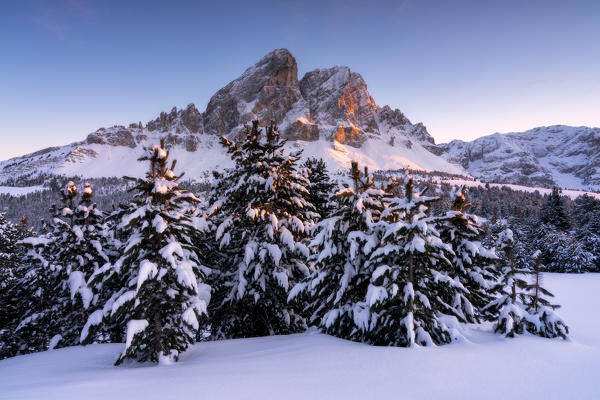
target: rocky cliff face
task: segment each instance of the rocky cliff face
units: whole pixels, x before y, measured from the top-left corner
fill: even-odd
[[[302,99],[298,83],[296,60],[286,49],[278,49],[268,54],[252,67],[248,68],[242,75],[218,91],[209,101],[204,117],[205,131],[210,134],[227,135],[235,133],[252,120],[268,121],[270,120],[283,121],[296,102]]]
[[[495,134],[479,138],[471,142],[465,142],[456,140],[439,146],[448,160],[458,162],[475,177],[488,181],[496,182],[548,187],[556,185],[566,188],[587,189],[600,189],[600,128],[558,126],[540,127],[528,131],[504,134]]]
[[[327,138],[359,148],[370,134],[378,134],[378,127],[375,118],[375,112],[378,107],[368,92],[366,84],[360,74],[351,71],[346,67],[336,67],[328,69],[320,69],[306,73],[300,82],[300,87],[306,106],[306,114],[310,122],[319,127],[319,131],[324,133]],[[288,133],[294,139],[297,135],[293,130]]]

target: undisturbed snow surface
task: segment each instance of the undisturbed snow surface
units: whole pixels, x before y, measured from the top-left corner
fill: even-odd
[[[12,196],[19,196],[24,195],[38,191],[41,191],[46,189],[42,186],[17,187],[7,186],[0,186],[0,194],[8,194]]]
[[[465,333],[470,341],[433,348],[417,348],[413,349],[374,347],[345,341],[313,332],[296,335],[225,341],[198,344],[184,355],[178,364],[166,366],[111,366],[123,347],[119,344],[97,345],[56,350],[0,361],[0,399],[175,399],[355,399],[359,398],[438,399],[600,399],[600,274],[570,275],[546,274],[545,283],[563,305],[560,313],[572,330],[572,341],[552,340],[528,336],[514,339],[504,339],[492,334],[489,326],[470,328]]]

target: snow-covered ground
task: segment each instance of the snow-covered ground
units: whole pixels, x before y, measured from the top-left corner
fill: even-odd
[[[8,186],[0,186],[0,194],[8,194],[12,196],[19,196],[39,191],[46,190],[48,189],[41,186],[16,187]]]
[[[0,361],[0,399],[162,399],[330,399],[373,399],[386,398],[409,399],[600,399],[600,295],[600,274],[570,275],[546,274],[545,283],[563,306],[560,313],[571,329],[572,337],[570,341],[544,339],[529,336],[506,340],[491,333],[490,326],[471,327],[464,332],[469,341],[433,348],[395,348],[375,347],[346,341],[313,332],[296,335],[202,343],[187,352],[177,364],[166,366],[136,366],[116,367],[112,365],[122,348],[119,344],[67,348]]]
[[[537,191],[542,194],[550,194],[553,190],[550,188],[534,187],[511,184],[490,183],[490,186],[495,187],[507,187],[516,191],[533,192]],[[444,179],[446,180],[433,179],[436,181],[458,186],[465,185],[469,187],[472,186],[483,186],[486,184],[480,181],[476,181],[457,179]],[[562,190],[562,194],[571,198],[574,199],[585,194],[600,199],[600,193],[578,190],[564,189],[566,190]]]

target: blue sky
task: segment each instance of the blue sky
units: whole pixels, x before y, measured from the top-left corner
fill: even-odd
[[[210,2],[192,1],[98,1],[76,0],[35,1],[2,1],[0,14],[0,160],[49,146],[78,141],[99,127],[153,119],[162,111],[194,102],[202,111],[212,94],[274,48],[287,47],[297,59],[300,75],[315,68],[344,64],[363,75],[377,104],[400,108],[412,122],[423,122],[438,143],[457,138],[467,140],[495,132],[517,131],[552,124],[600,126],[600,1],[305,1],[299,2],[277,1]]]

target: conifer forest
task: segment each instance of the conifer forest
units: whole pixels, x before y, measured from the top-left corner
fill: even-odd
[[[585,194],[571,200],[556,187],[549,195],[488,186],[451,185],[416,170],[372,171],[355,161],[344,173],[330,175],[323,160],[311,158],[301,163],[300,151],[285,151],[285,143],[274,121],[262,128],[256,120],[235,140],[222,137],[221,142],[234,164],[201,182],[186,181],[164,141],[147,148],[139,161],[147,166],[147,175],[110,180],[53,179],[53,190],[16,197],[1,196],[0,233],[0,358],[72,346],[99,343],[123,343],[115,363],[172,363],[196,342],[292,334],[314,329],[334,337],[370,345],[399,347],[438,346],[460,340],[461,325],[491,323],[496,335],[509,338],[528,335],[569,340],[569,323],[559,316],[561,302],[544,284],[544,272],[573,273],[600,272],[600,200]]]

